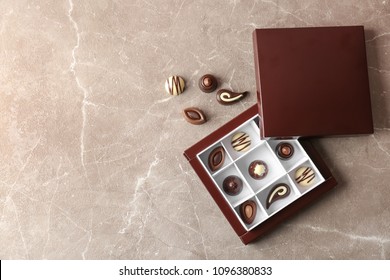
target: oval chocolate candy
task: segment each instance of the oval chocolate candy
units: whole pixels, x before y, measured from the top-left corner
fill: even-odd
[[[256,216],[257,208],[256,202],[252,200],[248,200],[241,204],[239,209],[240,215],[245,224],[251,224],[254,220]]]
[[[222,146],[218,146],[211,152],[208,158],[208,164],[211,171],[213,172],[217,170],[223,165],[225,158],[225,151],[223,147]]]
[[[199,109],[194,107],[190,107],[183,110],[183,115],[186,121],[190,123],[195,125],[199,125],[204,123],[208,120],[207,119],[205,115],[202,110]]]
[[[216,98],[219,103],[223,105],[230,105],[235,103],[239,101],[245,97],[248,93],[247,91],[239,93],[236,93],[232,91],[226,89],[222,89],[218,91],[216,95]]]

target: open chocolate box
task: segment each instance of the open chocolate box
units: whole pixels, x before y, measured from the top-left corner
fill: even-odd
[[[307,136],[344,135],[373,133],[373,128],[365,49],[364,30],[362,26],[343,27],[295,28],[273,29],[256,29],[253,34],[258,103],[242,113],[185,151],[184,154],[203,183],[241,240],[246,244],[261,236],[292,215],[317,199],[337,184],[329,169],[309,141]]]
[[[250,108],[184,152],[196,172],[233,228],[240,237],[242,241],[246,244],[265,233],[294,213],[314,200],[322,194],[336,185],[336,181],[311,144],[307,140],[293,139],[260,139],[261,123],[258,108],[255,104]],[[241,180],[242,188],[237,195],[229,195],[224,189],[224,180],[230,176],[236,176]],[[251,141],[246,151],[238,151],[233,148],[232,139],[236,133],[244,132]],[[251,163],[259,159],[266,164],[266,175],[260,179],[252,178],[248,169]],[[296,171],[302,167],[309,167],[314,175],[305,181],[311,180],[307,186],[298,183],[296,179]],[[267,202],[272,192],[276,186],[287,186],[289,194],[276,200],[268,206]],[[276,148],[279,143],[287,143],[292,146],[293,152],[289,158],[285,159],[279,157]],[[250,206],[249,216],[254,218],[249,224],[239,209],[248,201],[253,201],[257,206]],[[209,162],[213,151],[221,146],[223,150],[224,156],[216,156],[215,164],[220,166],[216,168]],[[282,189],[275,191],[274,199],[286,189]]]

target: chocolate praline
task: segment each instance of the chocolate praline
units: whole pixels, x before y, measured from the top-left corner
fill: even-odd
[[[176,96],[182,94],[185,89],[185,83],[184,79],[180,76],[174,75],[175,76],[171,76],[166,80],[165,85],[165,91],[171,95],[175,95]]]
[[[203,75],[199,80],[198,85],[201,91],[208,93],[212,92],[217,89],[218,83],[216,79],[213,75],[209,74],[205,74],[207,75]]]
[[[234,175],[232,175],[227,177],[226,177],[223,182],[223,190],[229,195],[233,196],[237,195],[241,192],[243,188],[243,184],[241,179],[238,177]]]
[[[208,158],[208,163],[210,170],[214,172],[215,171],[219,169],[223,164],[225,159],[225,151],[223,147],[221,146],[219,146],[214,149],[213,149]]]
[[[286,142],[282,142],[278,144],[275,149],[276,151],[277,156],[281,159],[286,160],[292,157],[294,153],[294,147],[289,143]]]
[[[237,132],[232,136],[231,143],[232,147],[238,152],[245,152],[250,149],[251,141],[250,135],[244,132]]]
[[[249,92],[245,91],[246,92],[235,92],[225,89],[221,89],[217,91],[216,96],[217,101],[222,105],[231,105],[238,102],[246,96],[247,96]]]
[[[285,198],[289,195],[291,191],[289,186],[287,184],[283,183],[278,183],[280,184],[275,185],[270,191],[267,198],[266,205],[266,209],[269,209],[270,205],[274,203],[276,201]]]
[[[256,216],[257,208],[256,202],[255,202],[252,200],[248,200],[246,201],[240,205],[239,209],[240,215],[243,221],[247,224],[251,224],[254,220]]]
[[[249,164],[248,172],[250,176],[254,179],[259,180],[264,178],[268,173],[268,168],[267,164],[263,161],[259,160],[254,160],[256,161],[251,162],[250,166]]]
[[[185,108],[182,112],[183,115],[186,121],[190,123],[195,125],[199,125],[203,124],[208,121],[207,120],[206,116],[202,110],[198,108],[194,107],[188,107],[190,108]]]
[[[303,167],[298,168],[295,173],[295,179],[296,181],[300,186],[307,187],[313,184],[316,176],[314,171],[311,167],[305,166],[301,166]]]

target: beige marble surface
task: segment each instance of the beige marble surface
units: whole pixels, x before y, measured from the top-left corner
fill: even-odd
[[[0,259],[390,259],[390,1],[383,1],[194,1],[56,0],[26,1],[0,1]],[[341,25],[365,25],[375,135],[315,140],[315,144],[339,181],[338,188],[308,209],[282,225],[263,239],[248,246],[242,244],[182,154],[184,150],[256,102],[255,83],[251,34],[254,28]],[[252,94],[242,102],[228,108],[218,105],[213,94],[200,93],[196,85],[199,77],[206,73],[215,73],[224,87],[236,90],[249,90]],[[187,80],[187,89],[183,95],[172,98],[164,92],[164,80],[171,74],[180,74]],[[179,110],[191,106],[200,106],[211,119],[203,126],[192,126],[183,120]]]

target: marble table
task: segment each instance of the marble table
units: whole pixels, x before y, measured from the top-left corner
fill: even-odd
[[[390,259],[390,4],[389,0],[371,1],[279,1],[206,1],[96,0],[32,1],[0,1],[0,259]],[[324,138],[313,141],[339,182],[338,187],[314,205],[284,223],[269,235],[248,246],[242,244],[182,154],[184,150],[255,103],[255,81],[252,42],[252,32],[255,28],[325,26],[331,25],[364,25],[375,133],[369,136]],[[214,94],[201,93],[197,86],[198,77],[207,73],[214,73],[224,87],[240,91],[249,90],[251,95],[239,103],[227,108],[217,104]],[[170,97],[164,90],[164,80],[173,73],[183,76],[187,82],[186,92],[177,97]],[[180,110],[191,106],[202,107],[210,119],[205,125],[193,126],[183,120]]]

